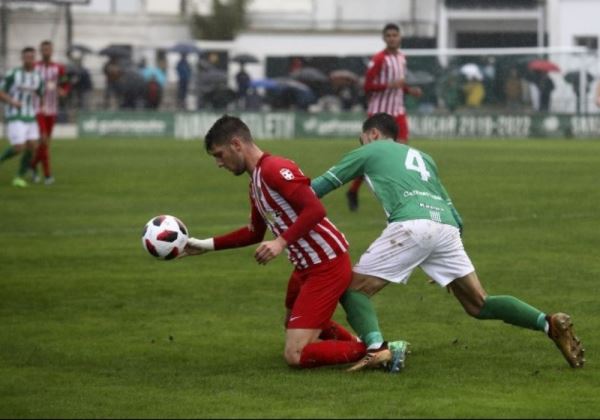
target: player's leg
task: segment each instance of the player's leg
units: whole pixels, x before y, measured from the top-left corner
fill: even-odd
[[[544,332],[553,340],[571,367],[575,368],[584,366],[584,350],[580,341],[573,331],[573,325],[569,315],[562,313],[547,315],[536,308],[512,296],[488,296],[483,289],[476,274],[472,273],[464,277],[457,279],[448,286],[450,290],[457,298],[468,314],[478,319],[485,320],[493,319],[500,320],[512,325]]]
[[[38,164],[42,161],[42,156],[44,152],[43,148],[44,148],[47,135],[47,132],[44,115],[42,114],[37,114],[36,119],[38,126],[40,136],[40,140],[37,147],[34,155],[31,161],[31,167],[33,174],[33,182],[39,182],[40,178],[39,177],[37,168]]]
[[[406,144],[408,143],[409,135],[408,121],[407,120],[406,114],[401,114],[396,116],[396,121],[398,128],[398,135],[396,141],[400,143]]]
[[[328,340],[320,341],[319,337],[324,327],[330,326],[330,321],[341,295],[350,282],[351,266],[349,256],[343,255],[330,262],[323,263],[306,273],[294,272],[293,276],[304,277],[300,280],[291,280],[288,286],[288,297],[285,305],[292,305],[286,331],[285,360],[291,366],[306,368],[354,362],[364,356],[366,349],[363,343],[355,340]],[[298,290],[292,304],[290,296],[294,295],[294,289]]]
[[[52,137],[53,129],[55,124],[56,116],[51,115],[44,116],[46,132],[44,148],[44,151],[41,158],[45,180],[45,185],[51,184],[55,181],[52,175],[50,161],[50,149]]]
[[[25,146],[26,136],[26,132],[22,121],[9,121],[7,127],[7,136],[9,141],[9,145],[0,155],[0,163],[1,163],[16,156],[22,152]]]
[[[538,309],[512,296],[505,295],[491,296],[486,293],[463,246],[458,229],[447,225],[442,225],[437,240],[436,250],[420,265],[424,271],[441,286],[446,286],[462,305],[467,314],[477,319],[484,320],[500,320],[512,325],[544,332],[552,338],[572,367],[583,366],[583,350],[579,341],[572,331],[572,325],[569,316],[561,313],[548,316]]]

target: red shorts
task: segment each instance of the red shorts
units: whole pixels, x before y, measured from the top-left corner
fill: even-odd
[[[53,128],[56,120],[56,116],[54,115],[37,114],[36,117],[40,133],[40,136],[50,139],[52,135]]]
[[[352,276],[352,267],[349,255],[345,253],[332,260],[304,270],[294,270],[289,280],[285,304],[289,312],[289,317],[286,321],[286,329],[321,329],[331,320],[341,296],[349,286]]]

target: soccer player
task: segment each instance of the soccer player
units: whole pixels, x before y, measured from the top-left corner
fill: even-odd
[[[399,51],[401,40],[400,28],[396,24],[390,23],[384,27],[382,33],[386,48],[372,57],[365,76],[364,89],[368,97],[368,107],[367,112],[369,116],[382,112],[387,113],[395,117],[399,128],[398,137],[393,139],[402,143],[408,143],[409,132],[404,103],[404,95],[408,94],[417,97],[422,96],[422,90],[418,87],[408,86],[405,81],[407,72],[407,63],[405,55]],[[350,211],[356,211],[358,207],[358,193],[363,180],[360,176],[352,184],[346,195]]]
[[[49,148],[53,129],[58,111],[59,97],[65,97],[68,93],[69,85],[64,65],[52,61],[53,49],[53,45],[51,41],[45,40],[40,45],[40,51],[42,60],[36,63],[35,68],[43,77],[45,84],[45,92],[43,97],[39,104],[37,116],[37,120],[40,132],[40,141],[34,158],[31,163],[31,167],[34,172],[34,180],[39,182],[39,177],[37,174],[37,166],[41,162],[43,168],[44,178],[44,182],[47,186],[55,182],[51,172]]]
[[[366,346],[348,332],[331,320],[339,299],[350,283],[352,270],[346,238],[326,217],[326,211],[310,187],[310,182],[294,162],[264,152],[256,145],[246,124],[238,118],[224,115],[211,128],[205,136],[205,146],[208,153],[213,156],[218,166],[225,168],[237,176],[247,173],[250,177],[249,191],[251,207],[250,221],[248,225],[230,233],[207,239],[190,238],[183,255],[198,255],[208,251],[242,247],[259,243],[254,255],[258,264],[266,264],[287,249],[289,259],[295,267],[289,280],[285,302],[287,310],[286,327],[285,360],[291,366],[306,368],[328,365],[356,362],[366,355]],[[267,227],[274,234],[275,240],[263,241]]]
[[[564,313],[548,315],[512,296],[491,296],[486,293],[464,248],[461,237],[462,220],[438,176],[437,166],[431,157],[418,150],[394,141],[398,130],[395,118],[381,112],[370,117],[364,122],[361,137],[362,146],[346,154],[341,160],[322,175],[312,181],[312,186],[317,195],[321,197],[360,175],[364,175],[387,214],[388,225],[362,256],[353,269],[354,274],[350,287],[341,300],[351,325],[371,351],[353,368],[358,369],[379,364],[380,355],[377,347],[383,340],[370,297],[390,283],[406,283],[413,270],[418,266],[434,281],[451,292],[458,300],[469,315],[479,320],[496,319],[517,326],[544,332],[554,341],[571,367],[582,367],[585,360],[581,343],[574,333],[570,316]]]
[[[39,131],[36,120],[35,98],[43,96],[44,84],[42,77],[35,69],[35,48],[27,47],[21,51],[22,66],[9,71],[0,86],[0,100],[6,102],[5,113],[5,119],[8,128],[7,133],[10,146],[0,154],[0,163],[23,152],[20,167],[16,176],[13,180],[13,186],[20,187],[27,187],[27,182],[23,178],[29,167],[39,136]]]

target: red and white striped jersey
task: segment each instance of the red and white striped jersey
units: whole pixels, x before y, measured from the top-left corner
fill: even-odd
[[[404,54],[400,52],[392,53],[384,50],[374,55],[369,64],[365,79],[364,86],[365,92],[368,96],[368,114],[371,115],[382,112],[388,113],[394,117],[405,113],[404,100],[404,90],[401,88],[388,88],[388,84],[399,79],[405,79],[407,73],[406,58]]]
[[[43,60],[36,63],[35,68],[42,76],[45,86],[45,92],[43,98],[38,103],[37,109],[39,114],[55,116],[58,112],[58,102],[59,98],[58,91],[59,86],[64,89],[68,89],[68,83],[64,65],[55,62],[45,63]]]
[[[258,211],[268,228],[274,235],[279,236],[291,227],[298,218],[299,211],[290,202],[290,198],[298,192],[299,184],[307,185],[311,194],[315,194],[310,187],[310,181],[302,172],[294,162],[280,157],[270,155],[265,153],[259,161],[251,176],[250,189],[250,196],[254,212]],[[324,217],[306,234],[287,246],[288,258],[299,269],[304,269],[335,258],[347,252],[349,246],[344,236],[328,218]]]

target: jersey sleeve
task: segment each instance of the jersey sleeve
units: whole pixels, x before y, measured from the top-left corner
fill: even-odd
[[[377,83],[376,80],[381,73],[385,57],[384,53],[379,53],[374,56],[371,60],[368,67],[367,71],[365,75],[364,88],[365,93],[369,93],[378,91],[382,91],[387,88],[387,84],[383,83]]]
[[[14,71],[10,71],[0,82],[0,90],[1,90],[8,93],[10,90],[14,82],[15,73]]]
[[[286,241],[289,244],[293,243],[310,232],[326,215],[325,209],[310,186],[310,181],[302,172],[294,162],[283,159],[272,158],[264,167],[263,177],[270,187],[276,190],[292,207],[296,213],[297,217],[293,224],[284,232],[281,235]]]
[[[248,225],[239,229],[223,235],[213,237],[215,250],[219,250],[242,247],[258,243],[263,240],[266,230],[266,225],[255,205],[253,203],[251,209],[250,221]]]
[[[356,149],[348,153],[336,164],[329,169],[323,174],[316,178],[310,184],[318,197],[322,197],[332,191],[340,187],[346,183],[364,174],[365,166],[369,156],[369,148],[365,146]]]
[[[61,64],[61,65],[58,66],[58,83],[61,88],[67,93],[70,91],[71,85],[69,79],[67,75],[65,66]]]

